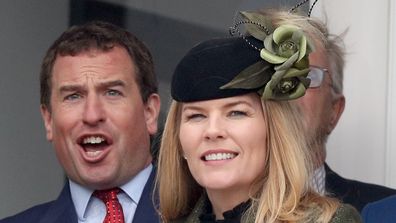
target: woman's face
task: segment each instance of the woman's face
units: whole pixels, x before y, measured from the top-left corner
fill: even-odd
[[[266,144],[267,134],[265,121],[260,98],[256,93],[226,98],[188,103],[182,105],[180,132],[179,136],[184,155],[187,161],[190,171],[197,182],[207,190],[229,190],[248,191],[253,181],[264,171],[266,154]]]

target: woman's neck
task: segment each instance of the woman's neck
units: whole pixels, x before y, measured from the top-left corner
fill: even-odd
[[[236,189],[219,190],[207,189],[206,191],[209,199],[211,203],[213,209],[213,213],[215,214],[217,220],[224,219],[223,213],[226,211],[233,209],[233,208],[243,202],[247,201],[249,198],[249,190],[241,190],[241,188],[234,188]]]

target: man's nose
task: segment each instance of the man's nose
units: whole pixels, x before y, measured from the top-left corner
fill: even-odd
[[[105,120],[105,110],[102,102],[99,96],[95,94],[92,94],[87,96],[87,98],[85,102],[85,106],[83,114],[83,121],[85,124],[94,126]]]

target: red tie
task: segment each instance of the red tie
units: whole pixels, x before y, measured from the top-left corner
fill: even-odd
[[[118,200],[117,195],[121,190],[120,188],[112,188],[114,189],[102,190],[98,190],[93,193],[93,195],[103,201],[106,207],[106,215],[104,219],[103,223],[124,223],[124,216],[123,212],[122,207]]]

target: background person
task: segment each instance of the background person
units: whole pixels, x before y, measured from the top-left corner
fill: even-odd
[[[47,139],[53,144],[58,159],[67,174],[68,179],[59,197],[54,201],[39,205],[12,217],[4,219],[0,223],[27,222],[108,222],[108,218],[116,217],[118,222],[158,222],[159,220],[152,203],[152,186],[155,171],[151,163],[152,159],[150,152],[150,138],[157,130],[157,119],[160,107],[160,103],[151,55],[143,43],[130,33],[112,24],[101,22],[92,22],[84,25],[72,27],[67,30],[52,44],[43,60],[40,79],[41,93],[41,111],[45,126]],[[108,207],[115,206],[114,210]]]
[[[311,72],[311,77],[312,82],[310,88],[306,91],[305,95],[296,101],[301,107],[305,119],[304,124],[307,130],[309,144],[311,153],[314,158],[313,163],[315,170],[315,174],[312,180],[312,185],[318,193],[336,197],[344,202],[352,205],[360,211],[368,203],[378,200],[396,193],[396,190],[377,185],[357,181],[343,178],[331,169],[326,163],[326,143],[329,136],[336,126],[343,112],[345,105],[345,98],[343,94],[343,82],[345,58],[344,59],[345,52],[344,45],[341,37],[330,34],[325,24],[321,23],[311,23],[319,31],[322,36],[321,38],[316,38],[315,51],[309,55],[310,65],[314,72]]]
[[[395,221],[396,217],[396,196],[391,196],[381,200],[370,203],[365,206],[362,212],[362,216],[365,223],[391,223]]]

